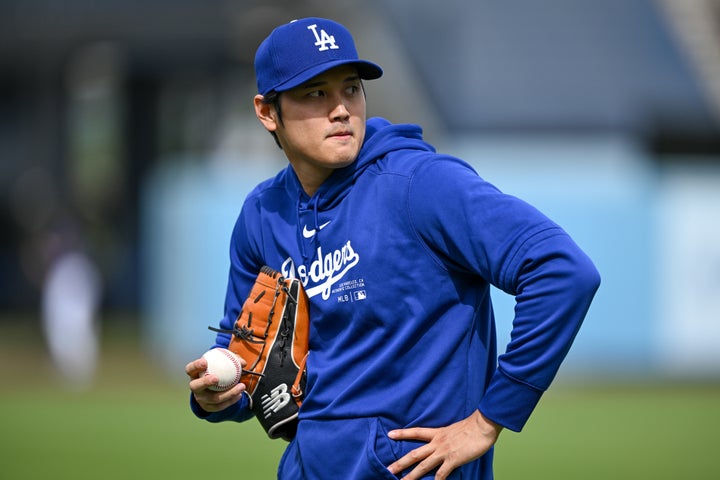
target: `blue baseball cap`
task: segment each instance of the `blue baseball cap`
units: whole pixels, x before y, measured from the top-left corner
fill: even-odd
[[[371,62],[359,59],[351,34],[344,26],[331,20],[320,18],[304,18],[275,28],[258,48],[255,58],[255,69],[258,92],[263,96],[272,91],[280,92],[292,89],[306,82],[312,78],[330,69],[341,65],[350,64],[357,68],[360,78],[368,80],[379,78],[383,73],[382,68]]]

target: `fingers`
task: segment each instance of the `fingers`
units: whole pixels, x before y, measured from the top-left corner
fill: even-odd
[[[207,359],[201,358],[188,363],[185,368],[185,372],[190,378],[189,386],[192,392],[197,393],[207,389],[211,386],[217,384],[219,380],[216,375],[203,375],[207,368]]]
[[[185,367],[185,371],[187,375],[191,378],[196,378],[203,373],[207,368],[207,360],[202,357],[188,363]],[[239,357],[241,363],[241,367],[243,368],[248,364],[245,360]]]
[[[193,378],[189,383],[190,390],[195,393],[198,393],[208,389],[212,386],[219,384],[219,379],[216,375],[212,374],[205,375],[201,374],[198,376]]]
[[[230,389],[222,392],[218,392],[205,388],[192,391],[195,399],[203,410],[210,413],[223,410],[231,406],[240,401],[242,395],[246,388],[245,384],[239,383]],[[213,383],[217,384],[217,378]]]
[[[468,417],[449,426],[438,428],[415,428],[399,429],[388,432],[388,436],[393,440],[414,440],[426,442],[423,446],[414,449],[392,464],[388,466],[388,470],[395,475],[414,466],[411,472],[403,478],[410,480],[418,479],[435,469],[435,480],[445,479],[457,468],[484,455],[492,446],[496,442],[502,427],[487,420],[478,410]]]
[[[194,379],[201,375],[207,368],[207,362],[205,358],[200,358],[188,363],[185,367],[185,371],[188,376],[192,379]]]
[[[222,410],[238,402],[246,388],[245,384],[240,383],[228,390],[219,392],[210,389],[210,387],[217,385],[219,381],[218,377],[212,374],[206,375],[204,373],[207,368],[207,362],[205,358],[200,358],[188,363],[185,367],[185,372],[190,378],[189,387],[195,399],[202,409],[210,413]]]
[[[438,465],[442,463],[442,459],[437,459],[433,458],[434,448],[429,444],[428,444],[413,450],[389,466],[388,469],[394,476],[416,464],[415,468],[407,475],[402,478],[409,480],[420,478]]]
[[[400,459],[389,466],[388,469],[394,476],[414,465],[416,466],[402,479],[406,480],[414,480],[422,478],[436,468],[435,480],[444,480],[457,468],[465,462],[459,462],[456,455],[449,452],[445,452],[431,444],[427,444],[410,452]]]
[[[416,428],[399,429],[388,432],[389,439],[397,440],[415,440],[427,442],[431,441],[437,429],[414,427]]]
[[[427,444],[412,451],[388,467],[391,473],[397,474],[416,464],[418,464],[409,475],[403,478],[410,479],[417,478],[430,471],[443,461],[441,460],[435,461],[430,457],[434,452],[434,446],[430,443],[436,434],[438,429],[414,427],[416,428],[399,429],[388,432],[388,437],[395,441],[404,440],[413,440],[427,442]]]
[[[411,428],[388,431],[388,436],[393,440],[414,440],[428,442],[424,445],[411,451],[388,467],[388,470],[395,475],[415,465],[415,467],[404,479],[412,480],[421,477],[443,462],[443,458],[438,458],[432,457],[436,449],[432,441],[439,429],[423,428],[415,427],[417,428]]]

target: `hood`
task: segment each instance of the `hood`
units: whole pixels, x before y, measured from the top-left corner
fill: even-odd
[[[355,180],[359,176],[370,166],[390,152],[398,150],[420,150],[434,152],[434,147],[422,140],[422,127],[412,124],[393,124],[384,118],[374,117],[367,120],[364,143],[355,162],[348,166],[334,171],[332,175],[325,181],[311,198],[305,194],[291,166],[288,166],[288,189],[291,195],[296,195],[302,207],[323,211],[331,209],[346,196]]]

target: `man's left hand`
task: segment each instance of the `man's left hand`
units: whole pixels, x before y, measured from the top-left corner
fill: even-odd
[[[388,469],[392,474],[396,474],[416,464],[414,469],[403,478],[407,480],[417,480],[432,470],[438,468],[434,479],[441,480],[447,479],[451,472],[460,466],[481,457],[495,444],[503,427],[484,417],[480,411],[476,410],[473,414],[463,420],[445,427],[437,428],[423,428],[419,427],[389,431],[388,436],[393,440],[411,440],[427,442],[426,444],[413,450],[389,466]]]

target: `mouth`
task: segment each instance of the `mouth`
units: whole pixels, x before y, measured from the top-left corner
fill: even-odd
[[[342,129],[344,130],[339,130],[332,133],[328,135],[328,138],[333,138],[341,140],[345,140],[350,139],[353,135],[352,131]]]

